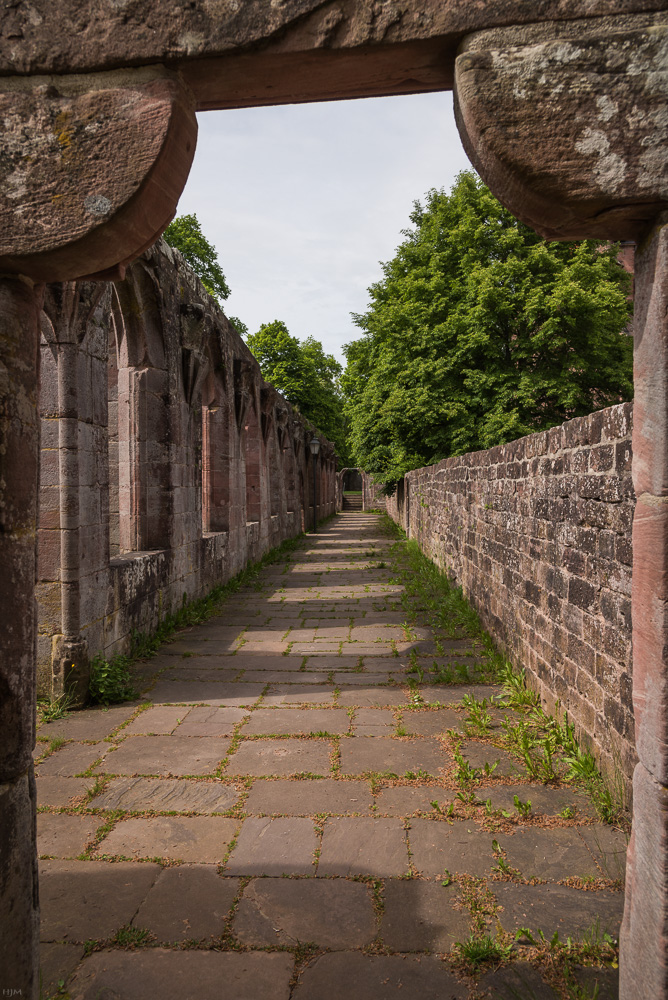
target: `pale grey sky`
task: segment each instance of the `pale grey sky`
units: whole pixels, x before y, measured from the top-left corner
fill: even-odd
[[[343,360],[341,346],[360,335],[349,313],[366,311],[368,286],[381,276],[379,262],[391,259],[409,220],[412,204],[432,187],[449,187],[458,172],[470,166],[457,135],[450,93],[423,95],[203,113],[199,115],[199,140],[192,170],[178,207],[178,214],[196,213],[207,238],[215,245],[232,293],[224,306],[226,314],[240,317],[253,333],[264,322],[281,319],[300,340],[313,334],[327,350]]]

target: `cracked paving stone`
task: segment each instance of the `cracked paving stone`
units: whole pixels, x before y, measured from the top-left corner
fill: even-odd
[[[452,764],[452,757],[443,750],[438,741],[429,739],[398,739],[381,737],[369,740],[350,738],[342,739],[340,744],[342,772],[348,774],[359,774],[367,772],[392,773],[400,776],[410,772],[422,771],[438,776]]]
[[[102,861],[42,861],[39,866],[40,874],[40,895],[41,941],[55,941],[84,942],[90,939],[103,940],[112,937],[119,928],[130,923],[137,909],[162,871],[159,865],[149,863],[140,865],[129,862],[121,862],[111,865]]]
[[[126,736],[139,734],[144,735],[167,735],[173,733],[179,723],[184,721],[191,709],[180,706],[158,706],[150,708],[143,712],[127,726],[122,731],[122,736]]]
[[[178,736],[219,737],[232,735],[235,726],[243,719],[248,717],[248,712],[239,708],[227,707],[192,707],[177,729]]]
[[[273,876],[314,874],[314,852],[317,846],[317,839],[313,822],[309,819],[282,817],[274,819],[249,817],[245,820],[226,866],[225,873],[233,875],[262,875]]]
[[[227,763],[226,773],[230,775],[248,775],[259,776],[280,775],[284,776],[297,773],[329,774],[331,768],[330,755],[332,744],[324,739],[263,739],[243,742]]]
[[[410,822],[409,838],[413,864],[419,873],[428,877],[442,877],[444,872],[482,876],[488,875],[496,860],[492,848],[493,834],[483,831],[471,820],[460,820],[449,823],[444,821],[423,819],[415,819]]]
[[[373,802],[373,796],[367,783],[356,781],[344,781],[327,778],[317,780],[259,780],[255,782],[243,806],[244,810],[249,813],[302,815],[360,813],[369,813]]]
[[[610,826],[598,823],[588,826],[579,827],[580,834],[602,870],[604,877],[612,880],[625,878],[628,838],[623,832]]]
[[[491,697],[502,693],[501,687],[484,685],[475,686],[467,685],[439,685],[435,686],[421,686],[420,691],[424,702],[431,704],[451,705],[460,703],[465,696],[474,697],[478,700],[486,699],[489,701]]]
[[[494,922],[498,919],[504,930],[514,933],[519,927],[525,927],[534,932],[542,931],[549,940],[556,931],[563,943],[567,938],[580,939],[598,922],[600,934],[606,932],[618,939],[623,912],[624,893],[607,890],[584,890],[556,884],[526,885],[511,883],[495,883],[489,886],[503,909],[497,913]]]
[[[371,943],[376,934],[376,921],[369,888],[363,883],[344,880],[282,879],[264,878],[255,880],[246,887],[233,919],[232,931],[243,944],[252,947],[266,947],[280,945],[293,947],[299,942],[310,941],[322,948],[334,950],[354,949]]]
[[[58,996],[60,982],[68,979],[77,967],[84,956],[85,949],[83,944],[73,944],[57,942],[42,942],[39,949],[40,967],[40,986],[42,996]]]
[[[189,781],[165,778],[143,778],[133,777],[113,779],[100,794],[91,800],[91,807],[111,810],[203,813],[224,812],[233,807],[239,799],[240,793],[232,786],[219,782]]]
[[[176,867],[163,868],[131,922],[135,927],[149,929],[161,943],[206,939],[212,937],[220,937],[239,887],[239,879],[221,877],[213,865],[186,864]]]
[[[131,818],[118,822],[97,847],[96,854],[134,858],[165,858],[171,860],[216,864],[223,861],[229,842],[234,838],[240,821],[227,818],[206,816],[186,817],[159,816],[147,818]]]
[[[256,1000],[260,997],[269,997],[273,1000],[288,1000],[294,960],[291,954],[282,953],[246,952],[242,953],[199,950],[177,950],[150,948],[134,951],[116,950],[97,952],[87,957],[69,985],[69,991],[76,1000],[100,1000],[104,998],[120,997],[124,1000],[146,1000],[153,997],[162,1000],[179,1000],[196,995],[197,1000]]]
[[[456,887],[445,887],[439,882],[429,882],[417,879],[405,880],[388,879],[384,886],[384,909],[381,921],[380,936],[387,947],[393,951],[402,952],[426,950],[439,953],[449,952],[454,943],[467,939],[471,931],[471,919],[467,909],[458,910],[453,907],[459,895]]]
[[[410,1000],[466,1000],[469,989],[456,981],[438,958],[427,956],[367,956],[356,952],[337,952],[321,956],[311,963],[301,975],[293,994],[294,1000]]]
[[[113,774],[180,775],[203,775],[212,774],[226,754],[230,742],[211,737],[176,736],[131,736],[106,756],[104,765],[106,772]]]
[[[344,876],[357,875],[369,875],[381,878],[405,874],[408,869],[408,853],[404,830],[399,819],[369,818],[355,818],[326,819],[317,874],[321,876],[334,875]]]

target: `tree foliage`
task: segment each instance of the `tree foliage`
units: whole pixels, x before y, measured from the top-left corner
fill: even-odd
[[[230,296],[230,289],[218,260],[217,250],[208,241],[203,234],[196,214],[179,216],[173,220],[164,232],[164,238],[171,246],[179,250],[192,269],[199,277],[209,293],[215,298],[225,300]]]
[[[348,454],[342,396],[339,382],[343,368],[332,355],[326,354],[320,342],[311,337],[303,341],[291,335],[284,322],[277,320],[262,325],[257,333],[249,335],[247,339],[248,346],[259,362],[263,378],[270,383],[329,439],[336,445],[337,453],[343,461],[347,461]]]
[[[617,261],[617,245],[602,248],[596,240],[577,243],[547,242],[505,210],[473,173],[460,174],[450,194],[432,189],[423,206],[417,201],[410,217],[412,224],[393,259],[382,266],[383,278],[369,289],[371,300],[367,313],[353,317],[364,335],[345,348],[347,364],[342,380],[351,432],[350,440],[354,461],[386,483],[389,490],[405,472],[455,454],[491,447],[632,397],[632,339],[622,331],[629,318],[629,278]]]

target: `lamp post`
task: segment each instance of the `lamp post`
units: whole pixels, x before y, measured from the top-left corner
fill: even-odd
[[[313,529],[314,533],[317,532],[317,481],[316,472],[317,458],[320,448],[320,442],[317,436],[314,435],[309,443],[310,450],[313,457]]]

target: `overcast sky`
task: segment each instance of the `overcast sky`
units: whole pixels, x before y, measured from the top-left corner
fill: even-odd
[[[454,123],[451,93],[201,113],[199,117],[199,139],[193,168],[178,207],[178,214],[196,213],[205,235],[215,246],[232,292],[224,306],[226,314],[240,317],[254,333],[263,322],[281,319],[300,340],[311,335],[322,341],[325,349],[343,360],[341,346],[360,335],[349,314],[367,309],[367,287],[381,276],[379,262],[392,258],[414,202],[432,187],[449,187],[457,173],[469,166]]]

